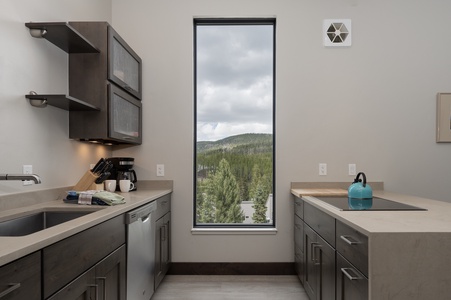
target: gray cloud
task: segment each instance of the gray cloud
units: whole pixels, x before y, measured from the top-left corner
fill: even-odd
[[[272,84],[273,60],[272,26],[264,25],[249,25],[245,26],[197,26],[197,104],[198,140],[218,138],[218,131],[223,132],[221,138],[230,135],[251,132],[271,131],[272,113]],[[252,131],[239,132],[239,128]],[[204,133],[201,129],[209,128]],[[230,129],[229,134],[226,128]]]

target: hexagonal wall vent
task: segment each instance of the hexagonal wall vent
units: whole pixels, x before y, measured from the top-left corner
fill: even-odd
[[[328,47],[332,47],[351,46],[351,19],[326,19],[323,23],[324,46]]]

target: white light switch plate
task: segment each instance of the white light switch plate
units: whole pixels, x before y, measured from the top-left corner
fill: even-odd
[[[23,165],[23,174],[33,174],[33,172],[32,165]],[[31,180],[24,180],[23,183],[24,186],[28,185],[32,185],[33,183],[33,181]]]
[[[322,176],[326,176],[327,174],[327,164],[325,163],[320,163],[319,166],[319,175]]]
[[[157,164],[156,176],[157,175],[159,177],[163,177],[165,172],[164,168],[164,164]]]

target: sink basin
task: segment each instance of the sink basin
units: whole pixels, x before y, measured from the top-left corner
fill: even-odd
[[[95,211],[43,211],[25,216],[23,216],[6,221],[0,222],[0,236],[23,236],[28,235],[65,222],[78,218],[94,212]]]

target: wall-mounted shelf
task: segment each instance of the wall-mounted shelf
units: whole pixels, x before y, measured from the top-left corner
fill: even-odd
[[[100,51],[89,41],[85,38],[76,30],[66,22],[29,22],[24,25],[30,29],[45,30],[46,32],[41,36],[61,49],[68,53],[99,53]]]
[[[83,101],[67,95],[57,94],[38,94],[34,95],[25,95],[26,98],[33,100],[47,100],[47,104],[53,106],[57,107],[64,110],[71,111],[100,111],[100,109],[90,104]]]

